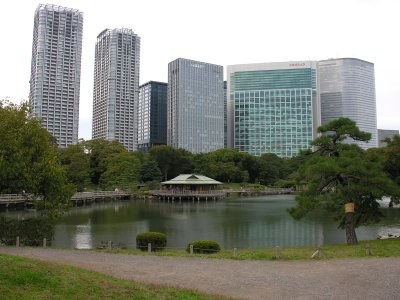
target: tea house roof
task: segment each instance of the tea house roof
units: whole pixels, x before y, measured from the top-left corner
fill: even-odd
[[[222,183],[211,178],[202,175],[192,174],[182,174],[168,181],[162,182],[163,185],[168,185],[166,184],[173,185],[215,185],[222,184]]]

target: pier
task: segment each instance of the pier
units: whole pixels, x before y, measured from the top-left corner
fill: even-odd
[[[96,202],[104,202],[108,201],[126,199],[130,199],[132,195],[130,193],[123,191],[98,191],[94,192],[78,192],[73,195],[70,200],[74,206],[90,204]],[[33,206],[33,203],[35,200],[40,201],[40,198],[34,198],[33,195],[27,194],[0,194],[0,207],[4,208],[15,207],[26,207]]]

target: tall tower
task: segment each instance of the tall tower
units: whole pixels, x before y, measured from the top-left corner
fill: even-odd
[[[322,125],[332,120],[341,117],[349,118],[356,122],[360,130],[371,133],[372,137],[368,143],[362,142],[356,142],[361,147],[365,149],[378,146],[377,129],[376,102],[374,68],[374,64],[369,62],[354,58],[342,58],[338,59],[331,59],[318,62],[318,73],[321,102],[321,117]]]
[[[93,108],[92,135],[92,139],[103,138],[109,140],[116,140],[123,144],[130,151],[135,151],[137,148],[137,114],[139,90],[140,39],[141,38],[130,29],[106,29],[98,35],[96,45],[95,54]]]
[[[176,148],[182,148],[194,153],[206,153],[224,147],[224,105],[223,70],[222,66],[180,58],[169,63],[168,68],[168,110],[167,120],[168,126],[168,144]]]
[[[167,83],[152,81],[150,81],[140,86],[138,117],[138,150],[146,152],[156,145],[167,145]]]
[[[48,130],[57,141],[61,149],[78,142],[78,137],[81,60],[83,21],[83,14],[77,10],[49,4],[44,5],[40,4],[35,11],[33,37],[31,69],[29,101],[35,115],[41,119],[42,126]]]
[[[297,62],[263,63],[255,64],[232,65],[227,67],[228,91],[228,146],[232,146],[240,151],[259,156],[265,153],[273,153],[281,157],[289,157],[296,156],[301,150],[310,148],[310,143],[316,136],[316,131],[320,123],[319,97],[317,88],[316,61],[301,61]]]

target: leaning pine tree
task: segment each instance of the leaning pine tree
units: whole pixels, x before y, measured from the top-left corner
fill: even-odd
[[[322,135],[313,141],[314,151],[305,155],[305,162],[300,167],[298,181],[301,191],[296,198],[297,206],[288,210],[294,218],[301,218],[311,211],[322,210],[333,212],[335,217],[339,222],[339,227],[345,228],[347,244],[358,244],[355,228],[360,225],[379,221],[382,216],[378,201],[384,196],[389,196],[397,200],[398,187],[387,175],[383,169],[382,158],[377,151],[370,150],[364,151],[356,144],[345,143],[345,140],[363,141],[368,142],[371,137],[370,133],[360,131],[355,122],[347,118],[340,118],[318,128],[318,130]]]

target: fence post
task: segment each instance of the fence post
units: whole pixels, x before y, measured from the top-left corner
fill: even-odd
[[[151,243],[148,243],[148,253],[151,253]]]
[[[43,238],[43,247],[46,247],[47,245],[47,239],[45,238]]]
[[[236,257],[237,253],[237,248],[234,248],[233,251],[233,256]]]
[[[312,254],[311,258],[319,257],[320,255],[320,248],[318,247],[316,251]]]
[[[366,249],[365,247],[366,253],[367,257],[368,256],[372,255],[370,248],[370,245],[368,244],[366,244]]]
[[[277,246],[275,248],[275,258],[278,259],[280,258],[280,248],[281,247]]]
[[[190,245],[190,255],[193,255],[193,245]]]
[[[16,247],[19,247],[20,245],[20,238],[18,235],[16,238]]]
[[[108,243],[108,250],[112,250],[112,241],[109,240]]]

